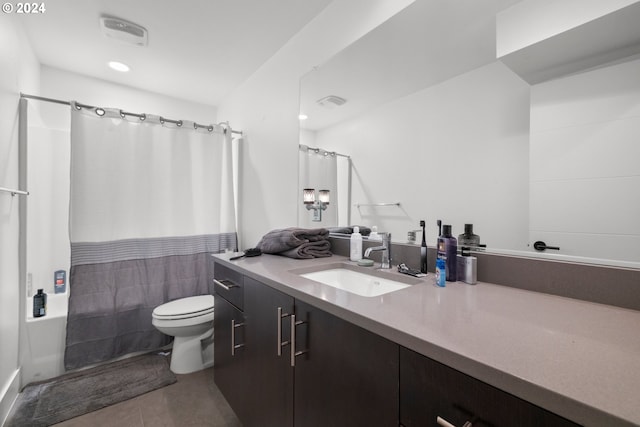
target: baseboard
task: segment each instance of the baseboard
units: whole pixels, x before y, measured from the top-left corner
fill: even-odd
[[[0,426],[3,426],[5,423],[8,415],[17,397],[19,392],[20,380],[20,369],[17,369],[13,374],[13,375],[8,381],[0,396]]]

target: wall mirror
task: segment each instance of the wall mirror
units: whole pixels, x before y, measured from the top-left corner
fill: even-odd
[[[590,184],[577,191],[559,184],[569,178],[552,173],[545,159],[554,157],[556,170],[563,170],[563,163],[585,162],[580,169],[589,170],[602,159],[603,147],[576,155],[579,145],[564,148],[562,152],[550,148],[555,139],[563,138],[562,132],[546,140],[550,124],[563,108],[570,110],[562,114],[572,118],[577,110],[592,110],[592,105],[574,105],[583,100],[608,99],[622,91],[629,93],[622,103],[631,108],[631,116],[640,114],[640,87],[633,77],[640,69],[638,59],[593,73],[596,82],[626,79],[626,83],[604,85],[600,92],[586,93],[581,88],[595,86],[591,81],[547,82],[532,86],[495,58],[496,14],[518,2],[514,0],[470,1],[416,1],[323,64],[301,77],[300,112],[308,117],[300,122],[300,145],[349,156],[346,176],[335,192],[350,196],[339,202],[344,213],[312,224],[302,201],[305,167],[300,163],[299,225],[324,227],[352,225],[377,226],[379,231],[391,232],[394,242],[407,242],[409,232],[419,229],[419,220],[426,220],[426,243],[434,246],[438,233],[436,221],[452,225],[454,235],[463,234],[465,224],[471,224],[489,252],[546,257],[638,268],[640,260],[640,230],[635,219],[640,218],[640,198],[637,191],[640,173],[638,165],[625,165],[628,182],[614,198],[620,204],[614,221],[633,227],[621,232],[622,224],[613,229],[602,218],[593,197],[585,189],[598,188]],[[639,155],[628,141],[615,145],[616,156]],[[536,251],[533,247],[536,240],[561,250]],[[576,133],[588,133],[592,123],[581,123]],[[607,113],[591,121],[600,122]]]

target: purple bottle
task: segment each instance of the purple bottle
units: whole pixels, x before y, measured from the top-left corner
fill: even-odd
[[[456,270],[457,266],[457,239],[451,235],[451,225],[443,225],[442,235],[437,238],[437,259],[445,259],[446,281],[457,281],[457,274]]]

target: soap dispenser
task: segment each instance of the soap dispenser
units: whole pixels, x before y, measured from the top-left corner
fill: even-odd
[[[350,261],[360,261],[362,258],[362,236],[359,231],[360,231],[358,226],[355,226],[352,234],[350,240]]]

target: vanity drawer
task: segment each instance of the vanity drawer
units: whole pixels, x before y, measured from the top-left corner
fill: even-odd
[[[403,427],[446,425],[464,426],[470,424],[474,427],[509,427],[513,426],[524,427],[578,427],[578,425],[568,420],[442,364],[405,348],[400,349],[400,422]]]
[[[229,302],[240,310],[244,311],[244,293],[243,278],[242,274],[216,262],[214,269],[214,285],[215,293]]]

